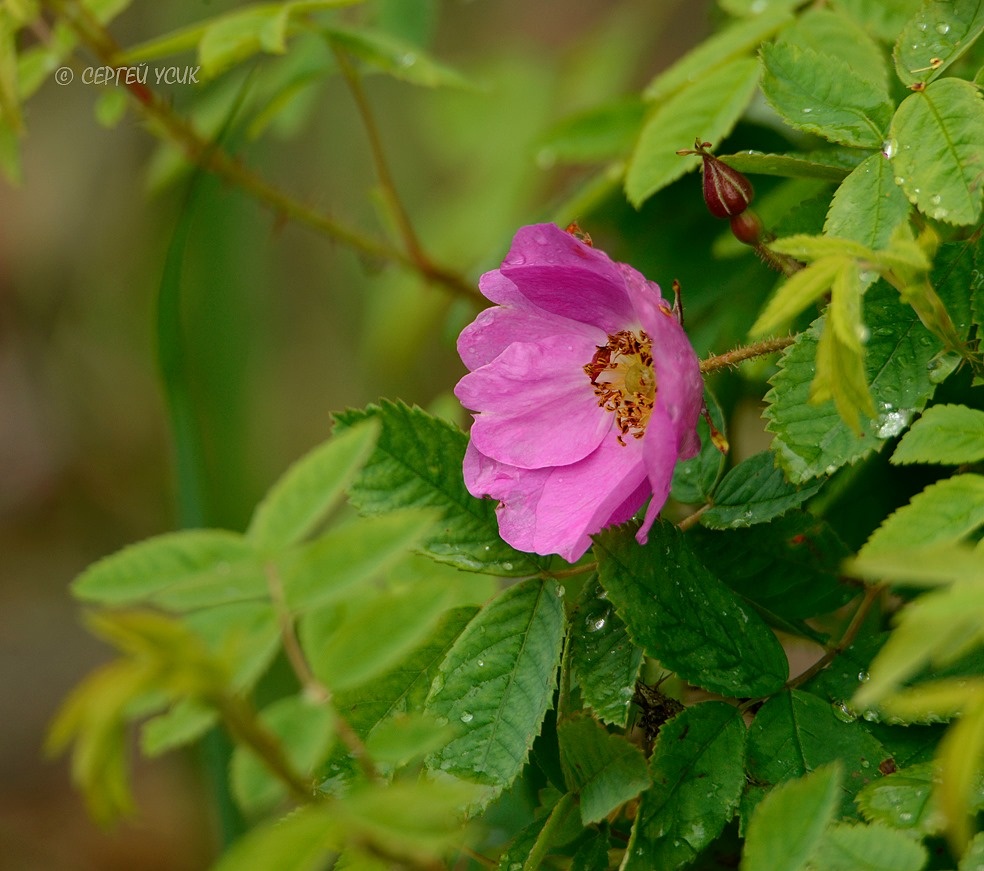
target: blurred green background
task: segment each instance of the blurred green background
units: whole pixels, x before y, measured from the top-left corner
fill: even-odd
[[[330,412],[388,396],[439,408],[463,370],[454,351],[454,336],[476,311],[475,303],[423,285],[413,274],[368,262],[302,227],[280,223],[241,192],[209,179],[189,205],[186,181],[131,111],[110,128],[94,117],[106,91],[77,78],[71,86],[47,82],[27,106],[21,183],[0,185],[0,682],[0,869],[190,869],[206,867],[214,849],[214,822],[206,788],[190,755],[137,763],[139,817],[112,833],[96,831],[69,785],[66,763],[41,761],[41,736],[60,700],[107,652],[85,632],[66,586],[86,564],[130,542],[173,528],[180,518],[172,440],[156,362],[155,306],[167,250],[182,214],[190,223],[180,281],[190,394],[203,445],[202,519],[208,524],[241,529],[259,495],[288,463],[330,433]],[[551,125],[577,111],[635,92],[711,30],[713,3],[676,0],[390,0],[373,6],[383,18],[477,83],[476,89],[425,89],[375,74],[365,82],[398,187],[428,253],[473,279],[499,261],[516,226],[555,217],[599,167],[555,166],[538,144]],[[376,236],[384,233],[366,137],[345,84],[336,75],[305,91],[255,140],[236,127],[231,139],[246,162],[287,192]],[[714,276],[736,268],[698,260],[664,275],[659,260],[698,221],[706,228],[705,248],[721,230],[703,214],[695,179],[687,177],[687,215],[654,204],[638,217],[615,195],[580,220],[602,248],[629,259],[665,286],[677,276],[687,289],[720,284]],[[137,1],[110,28],[124,46],[243,4],[212,2],[154,4]],[[219,119],[244,79],[238,71],[205,88],[175,85],[164,89],[182,112],[202,103]],[[246,93],[253,96],[292,63],[320,64],[323,48],[312,43],[281,58],[263,57]],[[701,335],[699,312],[715,305],[715,293],[697,290],[692,303],[699,352],[722,336]],[[762,268],[747,256],[738,271]],[[96,61],[78,54],[78,69]]]

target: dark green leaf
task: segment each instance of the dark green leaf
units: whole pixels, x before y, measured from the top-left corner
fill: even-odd
[[[978,88],[969,82],[947,77],[930,84],[924,89],[907,97],[897,109],[891,125],[891,147],[895,150],[893,165],[897,181],[909,198],[924,215],[952,224],[967,225],[976,223],[979,217],[984,189],[980,183],[980,142],[984,141],[984,100]]]
[[[662,727],[650,761],[653,787],[644,794],[622,867],[624,871],[671,871],[690,866],[696,856],[719,835],[736,810],[745,782],[743,767],[745,728],[739,712],[730,705],[712,701],[691,706]]]
[[[564,627],[564,613],[559,588],[551,581],[529,580],[509,588],[481,610],[455,642],[441,666],[426,703],[424,711],[460,730],[457,736],[427,761],[429,766],[469,780],[505,788],[519,773],[552,699]]]
[[[725,459],[724,453],[714,444],[706,418],[702,416],[699,420],[697,428],[701,443],[701,449],[698,455],[686,461],[678,462],[674,470],[671,489],[671,498],[683,503],[702,503],[708,500],[723,470]],[[723,414],[716,400],[709,390],[705,387],[704,396],[705,405],[718,432],[725,435],[725,427]]]
[[[651,529],[647,546],[640,547],[627,527],[606,531],[596,537],[600,579],[634,640],[682,678],[701,687],[730,697],[767,695],[778,690],[788,677],[786,657],[775,637],[758,616],[705,568],[682,533],[674,525],[659,521]]]
[[[854,75],[846,63],[834,57],[820,54],[810,48],[781,42],[763,45],[761,52],[765,70],[762,81],[762,90],[767,100],[786,121],[794,128],[817,134],[831,141],[855,147],[880,148],[885,138],[892,115],[892,105],[887,91],[869,80]]]
[[[893,464],[927,463],[956,465],[977,462],[984,459],[984,412],[961,405],[939,405],[929,409],[917,420],[903,437],[891,458]]]
[[[585,585],[569,630],[570,663],[585,704],[604,722],[625,727],[643,655],[642,651],[631,639],[624,623],[614,612],[614,607],[604,589],[594,580]]]
[[[607,871],[609,863],[608,849],[609,845],[609,838],[606,830],[589,830],[588,840],[579,847],[572,859],[570,871]]]
[[[824,226],[824,233],[830,236],[850,239],[876,250],[887,246],[894,230],[907,219],[910,207],[905,195],[895,181],[891,163],[879,152],[870,156],[847,176],[835,193]]]
[[[781,469],[776,467],[773,455],[766,450],[746,460],[728,472],[715,493],[712,507],[701,515],[702,524],[713,529],[735,529],[767,522],[802,504],[818,491],[823,482],[818,481],[805,486],[796,486],[787,481]]]
[[[645,758],[640,749],[626,740],[623,736],[608,733],[600,723],[590,717],[580,716],[560,721],[558,728],[561,759],[570,791],[580,797],[579,804],[581,818],[585,826],[601,821],[622,804],[649,787],[651,781]]]
[[[338,427],[344,429],[368,418],[378,419],[382,427],[376,448],[351,489],[351,499],[363,514],[375,515],[399,508],[434,507],[445,513],[441,531],[427,539],[422,548],[435,558],[463,569],[515,576],[535,574],[542,568],[543,560],[514,550],[499,538],[493,502],[473,498],[465,488],[461,467],[468,438],[451,424],[403,404],[384,401],[381,405],[337,414]]]
[[[939,77],[949,66],[969,49],[984,30],[984,4],[976,0],[926,0],[897,36],[893,54],[897,73],[903,84],[928,83]]]

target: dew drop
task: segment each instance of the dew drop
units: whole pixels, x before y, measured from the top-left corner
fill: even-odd
[[[802,109],[803,114],[808,114],[812,113],[813,109],[810,107],[806,107]]]
[[[558,585],[556,590],[556,594],[558,598],[563,598],[566,593],[566,588],[562,585]]]
[[[476,663],[479,668],[481,668],[485,667],[485,661],[481,659],[478,659]]]
[[[922,32],[926,32],[928,28],[928,24],[925,22],[920,22],[918,25],[918,29]]]
[[[901,186],[905,184],[905,178],[899,176],[895,176],[894,179],[894,183],[899,186]]]
[[[405,68],[412,66],[417,62],[417,57],[413,52],[408,52],[399,57],[399,64]]]
[[[862,683],[867,683],[870,679],[870,674],[865,670],[860,670],[857,676],[858,681]]]
[[[904,822],[906,823],[911,822],[913,818],[913,813],[906,811],[901,811],[898,817],[900,822]]]
[[[946,35],[950,29],[950,25],[944,22],[936,24],[936,32],[942,35]]]
[[[841,721],[846,723],[850,723],[857,720],[857,713],[853,710],[845,702],[835,703],[833,705],[833,712],[836,718]]]
[[[896,140],[886,140],[882,146],[882,150],[883,156],[889,159],[894,157],[898,149],[898,145]]]
[[[503,569],[506,571],[511,571],[513,568],[513,564],[507,561],[502,564]]]
[[[461,722],[466,723],[470,723],[474,718],[473,714],[469,712],[464,712],[460,717]]]
[[[600,631],[605,628],[606,623],[606,619],[603,617],[593,620],[589,621],[588,630],[590,632],[596,632]]]
[[[932,196],[930,200],[931,204],[935,205],[939,205],[941,201],[941,196],[937,194]]]

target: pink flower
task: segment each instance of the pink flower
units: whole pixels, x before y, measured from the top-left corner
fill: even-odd
[[[591,545],[590,535],[632,517],[651,498],[638,538],[641,544],[666,500],[676,460],[694,457],[700,446],[695,427],[703,405],[703,387],[697,357],[679,322],[655,283],[549,223],[520,228],[501,267],[482,276],[479,289],[496,305],[482,312],[459,336],[458,351],[469,371],[454,388],[461,403],[476,412],[463,467],[465,484],[472,495],[498,499],[497,515],[501,537],[516,549],[578,560]]]

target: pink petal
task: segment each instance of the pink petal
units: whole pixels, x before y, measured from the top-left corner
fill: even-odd
[[[678,435],[672,421],[664,410],[657,407],[653,411],[643,439],[643,454],[648,481],[652,494],[643,523],[636,536],[640,544],[646,544],[649,530],[664,505],[669,494],[673,473],[678,457]]]

